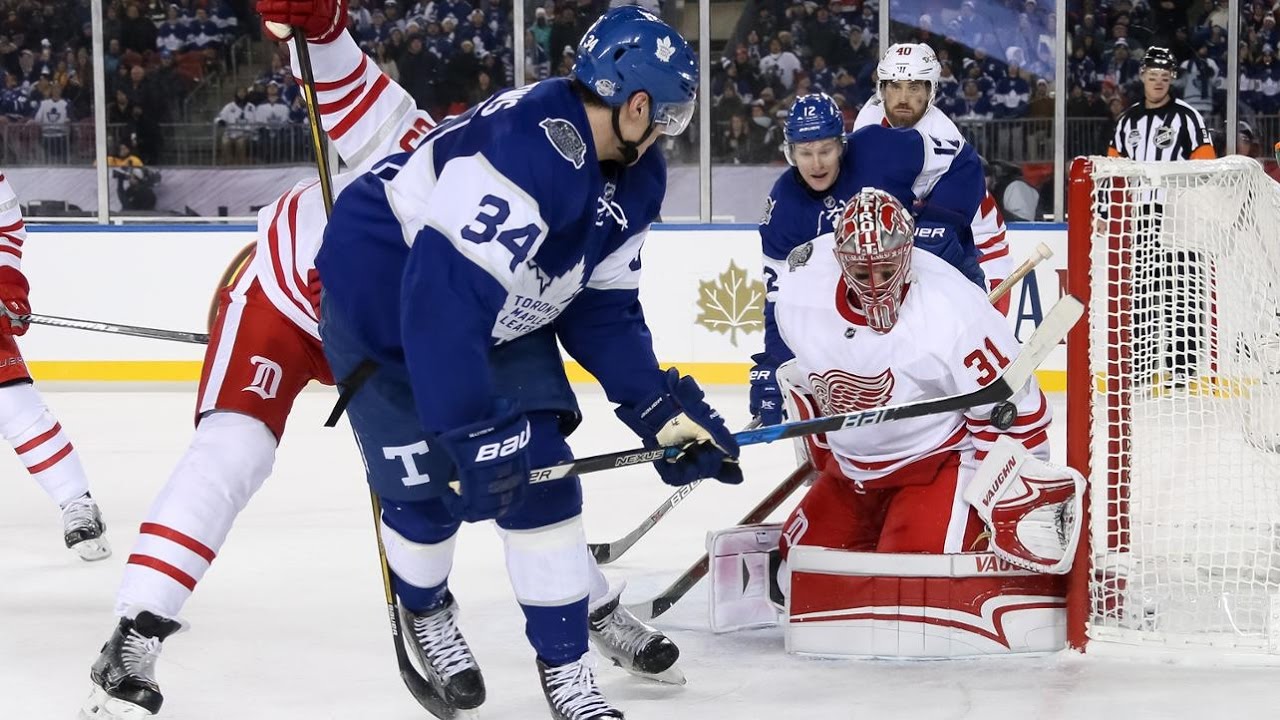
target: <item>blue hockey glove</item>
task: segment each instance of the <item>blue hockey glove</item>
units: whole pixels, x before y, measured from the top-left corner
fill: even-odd
[[[755,365],[751,368],[749,377],[750,381],[749,408],[751,416],[760,419],[762,426],[776,425],[782,422],[782,396],[775,378],[776,365],[768,353],[757,353],[751,357]]]
[[[442,498],[450,512],[457,520],[472,522],[500,517],[520,501],[529,482],[531,467],[527,449],[530,438],[530,426],[524,414],[512,412],[510,402],[500,401],[495,404],[495,412],[489,419],[440,434],[437,438],[455,465],[455,482]]]
[[[704,401],[704,394],[693,378],[680,376],[673,367],[664,373],[665,390],[635,408],[619,407],[615,411],[618,417],[642,439],[646,448],[665,446],[681,446],[683,451],[675,458],[658,460],[654,464],[663,481],[670,485],[685,485],[699,479],[712,478],[728,484],[742,483],[743,476],[737,460],[739,448],[719,414]]]

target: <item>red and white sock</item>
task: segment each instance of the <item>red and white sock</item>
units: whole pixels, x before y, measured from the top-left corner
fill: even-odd
[[[49,411],[38,391],[29,382],[0,387],[0,430],[35,480],[59,507],[89,491],[88,481],[78,454],[57,420]]]
[[[219,412],[208,415],[201,422],[188,449],[150,509],[128,558],[116,603],[116,613],[124,618],[132,609],[143,608],[171,619],[178,619],[181,609],[219,552],[238,514],[270,473],[276,449],[276,438],[261,421],[236,413]]]

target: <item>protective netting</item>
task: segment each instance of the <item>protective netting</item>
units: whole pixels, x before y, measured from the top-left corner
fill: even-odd
[[[1091,453],[1092,549],[1089,638],[1280,651],[1280,187],[1251,159],[1232,157],[1213,161],[1142,163],[1108,158],[1093,158],[1090,330],[1089,360],[1093,379]]]

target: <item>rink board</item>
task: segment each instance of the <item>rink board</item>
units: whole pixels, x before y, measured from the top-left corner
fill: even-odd
[[[185,226],[58,226],[32,226],[23,261],[32,289],[31,298],[35,313],[131,325],[204,332],[215,285],[236,251],[254,239],[252,226],[236,226],[214,229]],[[691,373],[707,384],[745,384],[750,354],[760,351],[763,341],[763,283],[760,270],[759,239],[753,225],[667,225],[654,226],[643,250],[642,300],[660,361]],[[20,341],[36,379],[86,381],[190,381],[198,378],[202,346],[39,326]],[[1010,322],[1019,337],[1025,339],[1062,292],[1066,264],[1066,228],[1059,224],[1011,224],[1008,234],[1014,265],[1031,255],[1037,243],[1046,243],[1056,254],[1013,290]],[[1064,388],[1065,353],[1059,350],[1044,364],[1040,380],[1048,391]],[[571,362],[571,379],[590,382],[591,377]]]

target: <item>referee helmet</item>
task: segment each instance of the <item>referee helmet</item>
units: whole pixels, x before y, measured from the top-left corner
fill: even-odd
[[[1176,59],[1169,49],[1157,46],[1153,46],[1147,50],[1142,60],[1141,69],[1155,69],[1166,70],[1172,73],[1176,73],[1177,67],[1177,63]]]

